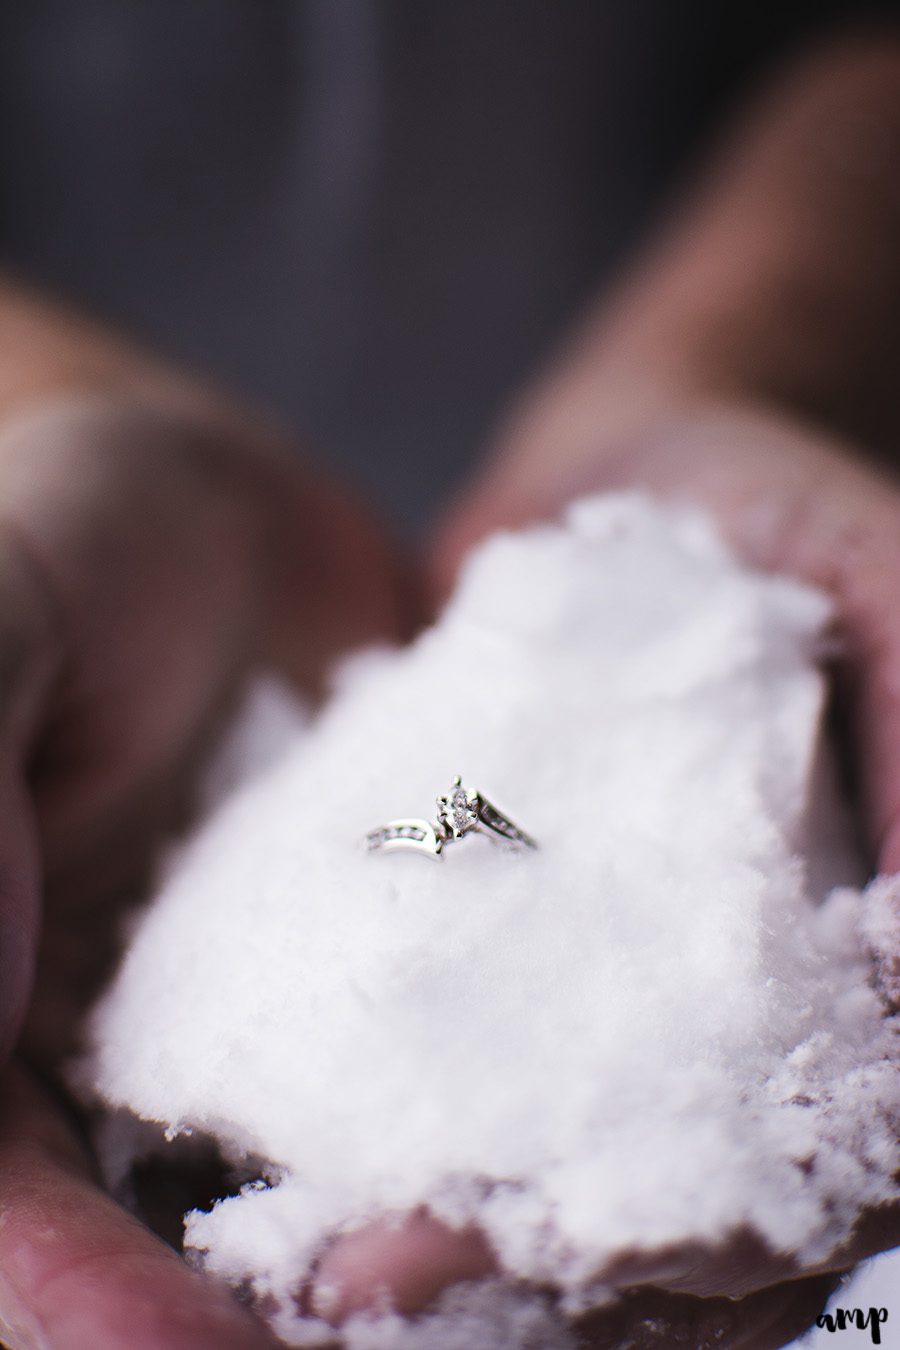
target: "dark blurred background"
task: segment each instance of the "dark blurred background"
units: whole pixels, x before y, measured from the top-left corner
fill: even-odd
[[[0,10],[0,178],[3,255],[18,271],[120,323],[167,353],[271,404],[318,458],[351,475],[406,530],[419,526],[467,470],[501,408],[570,319],[638,246],[683,171],[750,83],[787,54],[842,22],[897,6],[576,0],[6,0]]]

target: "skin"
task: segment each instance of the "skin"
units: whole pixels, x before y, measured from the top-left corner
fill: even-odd
[[[356,508],[283,454],[276,433],[121,342],[10,288],[1,298],[0,427],[0,944],[0,1035],[19,1048],[6,1084],[0,1142],[0,1332],[12,1346],[102,1350],[120,1345],[189,1348],[270,1344],[250,1315],[193,1273],[103,1194],[52,1074],[79,1009],[104,973],[117,907],[139,887],[155,839],[184,809],[196,755],[246,667],[265,657],[311,686],[341,644],[402,632],[412,610],[379,532]],[[464,551],[491,529],[555,515],[572,495],[606,487],[637,486],[706,503],[746,559],[821,584],[834,596],[841,647],[835,670],[844,745],[873,862],[881,870],[900,870],[900,492],[891,455],[900,427],[893,363],[900,334],[900,45],[888,34],[848,39],[810,56],[765,89],[650,251],[613,295],[592,310],[552,364],[511,409],[475,481],[450,510],[428,556],[434,607],[447,592]],[[896,1213],[866,1215],[852,1241],[812,1277],[740,1233],[722,1249],[627,1253],[604,1275],[627,1296],[583,1323],[585,1346],[684,1344],[759,1350],[782,1345],[815,1318],[838,1271],[900,1239]],[[393,1226],[375,1225],[331,1246],[298,1296],[310,1307],[327,1288],[334,1325],[390,1291],[404,1312],[423,1308],[449,1283],[495,1273],[496,1260],[478,1232],[449,1233],[422,1211]]]

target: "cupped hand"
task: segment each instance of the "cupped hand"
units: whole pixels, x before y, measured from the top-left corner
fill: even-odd
[[[105,976],[119,940],[124,908],[136,899],[158,843],[189,810],[198,759],[249,671],[258,663],[278,668],[313,694],[324,670],[343,647],[400,635],[400,609],[391,554],[369,516],[262,433],[201,399],[186,402],[92,390],[45,399],[7,419],[0,432],[0,1052],[17,1046],[0,1094],[0,1336],[15,1350],[49,1346],[53,1350],[193,1350],[270,1344],[267,1334],[228,1294],[191,1272],[172,1251],[104,1197],[56,1074],[60,1062],[76,1048],[77,1019]]]
[[[555,517],[578,495],[610,489],[643,489],[659,498],[708,508],[737,553],[753,565],[790,574],[827,589],[835,601],[837,653],[834,665],[843,747],[872,869],[900,872],[900,488],[895,450],[900,424],[894,360],[900,347],[896,175],[900,162],[900,48],[894,35],[850,39],[809,58],[762,94],[699,189],[615,293],[592,312],[550,368],[513,406],[475,482],[464,490],[432,542],[430,560],[436,606],[447,595],[467,550],[493,530]],[[775,1350],[812,1324],[842,1270],[900,1241],[900,1212],[886,1207],[863,1215],[851,1239],[815,1271],[802,1271],[789,1253],[772,1253],[749,1233],[735,1233],[721,1248],[633,1252],[596,1276],[621,1296],[581,1322],[582,1343],[593,1350],[688,1345],[694,1350]],[[497,1273],[494,1258],[477,1232],[451,1233],[425,1215],[411,1215],[405,1226],[373,1226],[335,1244],[322,1260],[317,1280],[342,1292],[334,1319],[372,1303],[386,1287],[405,1311],[421,1310],[452,1282]],[[884,987],[899,988],[899,952],[884,952]]]
[[[445,582],[480,533],[558,515],[573,489],[576,494],[624,488],[645,490],[659,499],[706,507],[739,554],[756,566],[797,576],[829,590],[836,605],[835,679],[840,683],[849,749],[861,793],[860,812],[874,865],[883,871],[900,871],[900,495],[900,483],[811,429],[762,410],[711,406],[691,417],[647,430],[580,462],[580,480],[558,474],[566,450],[562,424],[548,446],[546,482],[532,499],[517,493],[513,464],[510,479],[487,477],[449,520],[434,559],[436,576]],[[839,1274],[866,1257],[900,1242],[900,1209],[887,1208],[864,1216],[853,1238],[812,1273],[802,1271],[789,1253],[774,1253],[749,1233],[736,1233],[723,1248],[632,1252],[596,1274],[598,1281],[621,1293],[619,1301],[581,1321],[583,1344],[592,1350],[684,1344],[696,1349],[773,1350],[802,1333],[823,1309]],[[410,1312],[430,1304],[447,1284],[499,1273],[493,1256],[478,1232],[452,1233],[425,1215],[413,1215],[404,1227],[371,1227],[335,1245],[322,1261],[317,1277],[323,1288],[340,1289],[344,1314],[368,1306],[378,1286],[391,1288],[396,1305]],[[885,954],[884,986],[899,988],[900,951]],[[560,408],[561,423],[572,412]]]

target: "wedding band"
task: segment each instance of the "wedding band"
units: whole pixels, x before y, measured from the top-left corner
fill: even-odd
[[[369,851],[415,851],[439,859],[446,845],[474,832],[480,832],[511,849],[537,848],[536,842],[515,824],[479,792],[465,788],[459,775],[454,780],[449,793],[436,799],[437,817],[435,823],[419,818],[403,818],[394,820],[368,833],[366,839]]]

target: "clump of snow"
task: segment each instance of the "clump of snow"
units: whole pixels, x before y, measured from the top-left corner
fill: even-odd
[[[830,614],[826,597],[791,580],[752,572],[732,558],[703,517],[623,493],[579,502],[561,525],[495,537],[475,553],[442,620],[405,651],[375,653],[346,667],[328,709],[215,812],[167,875],[93,1021],[92,1079],[103,1099],[161,1127],[212,1133],[230,1158],[263,1158],[268,1180],[187,1218],[187,1244],[211,1270],[254,1290],[289,1343],[328,1340],[322,1323],[300,1317],[294,1297],[324,1245],[341,1231],[424,1204],[452,1225],[480,1224],[508,1280],[557,1286],[575,1307],[597,1289],[616,1255],[688,1242],[713,1245],[746,1228],[802,1264],[816,1262],[847,1236],[862,1205],[895,1196],[900,1102],[896,1031],[870,973],[870,955],[897,921],[896,892],[882,879],[866,899],[830,804],[828,840],[821,836],[823,679],[815,664]],[[512,855],[477,835],[453,844],[442,859],[366,853],[365,832],[395,816],[428,816],[458,772],[539,841],[538,851]],[[568,1344],[534,1332],[544,1305],[463,1303],[417,1346]],[[407,1346],[396,1327],[358,1319],[348,1344]],[[823,898],[819,864],[826,851],[833,890]],[[459,1327],[478,1315],[484,1329],[463,1343]]]

